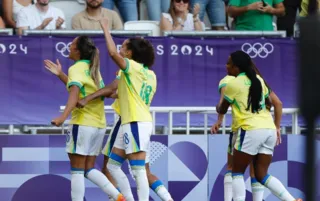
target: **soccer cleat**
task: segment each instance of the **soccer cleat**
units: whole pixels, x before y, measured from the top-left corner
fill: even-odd
[[[117,200],[115,201],[125,201],[125,199],[123,195],[121,194],[119,194]]]

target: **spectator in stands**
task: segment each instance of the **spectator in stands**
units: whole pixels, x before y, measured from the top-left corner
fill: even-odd
[[[146,1],[148,16],[149,20],[156,21],[160,21],[161,17],[161,13],[166,12],[169,10],[170,4],[170,0],[148,0]]]
[[[2,19],[0,15],[0,29],[4,29],[5,27],[4,21]]]
[[[191,3],[193,7],[195,4],[199,4],[200,6],[200,12],[199,16],[201,21],[204,21],[205,12],[207,11],[208,16],[213,30],[224,30],[224,29],[226,25],[226,21],[225,4],[223,0],[191,0]]]
[[[294,25],[296,21],[297,17],[297,11],[300,10],[301,2],[301,0],[284,0],[283,2],[285,9],[285,15],[277,18],[277,26],[278,30],[284,30],[287,32],[287,36],[290,37],[294,35]],[[309,0],[306,1],[309,2]]]
[[[199,4],[194,5],[193,14],[189,13],[190,7],[189,0],[171,0],[169,11],[169,13],[162,13],[160,24],[161,31],[176,31],[180,30],[187,31],[192,31],[194,30],[199,31],[203,31],[204,27],[198,16],[199,16],[200,8]]]
[[[37,3],[33,5],[23,8],[19,13],[17,18],[17,22],[18,34],[20,35],[22,34],[22,30],[28,29],[47,30],[64,29],[65,27],[65,21],[64,23],[65,18],[63,12],[59,9],[49,5],[49,0],[37,0]]]
[[[131,21],[137,21],[138,19],[138,15],[137,0],[104,0],[103,4],[103,8],[104,7],[108,9],[113,10],[116,3],[116,5],[124,22]],[[152,0],[155,1],[160,1],[158,0]]]
[[[254,2],[249,4],[247,0],[230,0],[228,8],[228,13],[231,17],[235,18],[235,30],[262,31],[273,31],[273,17],[274,15],[278,16],[282,16],[286,13],[282,1],[284,0],[263,0],[265,1],[258,0],[254,0],[249,2]]]
[[[103,0],[87,0],[87,9],[75,15],[72,19],[72,29],[76,29],[95,30],[101,30],[101,26],[99,22],[102,18],[108,18],[109,22],[109,29],[112,30],[118,30],[123,29],[123,25],[121,20],[120,17],[117,12],[104,8],[102,8],[102,4]]]
[[[308,15],[308,11],[309,1],[311,0],[302,0],[301,7],[301,11],[299,15],[301,16],[299,17],[306,17]],[[317,5],[319,11],[320,9],[320,0],[317,0]]]
[[[11,28],[16,28],[16,24],[17,18],[18,13],[24,8],[29,6],[33,3],[32,0],[3,0],[3,2],[2,6],[4,14],[3,16],[7,26]]]

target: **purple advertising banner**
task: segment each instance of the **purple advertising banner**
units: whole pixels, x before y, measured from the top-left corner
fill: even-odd
[[[154,45],[156,56],[156,62],[153,68],[157,75],[158,81],[158,89],[151,106],[214,106],[218,103],[219,95],[217,90],[219,81],[226,75],[225,65],[231,51],[242,50],[246,52],[252,57],[268,83],[281,99],[285,107],[297,107],[296,92],[297,75],[296,70],[297,59],[295,46],[296,42],[290,39],[211,39],[189,38],[160,38],[149,38]],[[47,59],[54,60],[59,59],[65,73],[73,63],[67,57],[69,53],[68,46],[73,39],[72,37],[6,37],[0,36],[0,66],[1,70],[0,79],[0,111],[0,124],[48,124],[52,118],[58,115],[59,106],[67,104],[67,92],[61,81],[47,71],[44,67],[43,60]],[[100,50],[101,66],[102,75],[106,84],[113,81],[117,68],[108,55],[104,38],[94,38],[96,44]],[[120,47],[125,38],[115,37],[116,45]],[[163,123],[168,122],[165,116],[158,115],[156,120]],[[174,124],[185,123],[185,117],[179,116]],[[201,120],[195,119],[191,124],[197,124]],[[110,104],[112,100],[106,100],[106,104]],[[213,116],[208,120],[213,121]]]
[[[70,167],[67,155],[65,151],[65,136],[59,135],[17,135],[11,136],[5,135],[0,137],[0,189],[1,201],[70,201]],[[179,201],[223,201],[223,181],[227,163],[227,157],[228,135],[205,136],[195,135],[180,135],[174,136],[152,135],[150,161],[151,172],[159,178],[168,189],[174,200]],[[305,164],[304,149],[305,137],[300,135],[284,135],[282,144],[275,149],[274,157],[268,172],[279,179],[294,197],[304,198],[303,177],[303,169]],[[85,201],[102,201],[108,199],[101,189],[86,179]],[[123,169],[130,181],[135,198],[136,196],[136,185],[125,163]],[[252,200],[249,174],[246,172],[245,177],[248,201]],[[274,201],[279,200],[265,188],[264,201]],[[94,167],[100,170],[103,164],[103,156],[100,155]],[[320,141],[317,139],[317,154],[318,167],[320,167]],[[156,194],[150,190],[150,200],[160,201]],[[320,200],[320,185],[317,189],[317,200]],[[318,171],[317,181],[320,181],[320,175]]]

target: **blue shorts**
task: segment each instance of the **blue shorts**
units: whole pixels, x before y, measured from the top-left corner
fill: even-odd
[[[204,20],[205,12],[207,11],[208,16],[212,27],[218,27],[225,26],[226,24],[226,19],[225,4],[224,0],[191,0],[192,9],[197,2],[200,6],[200,11],[199,16],[200,14],[200,20],[202,21]]]

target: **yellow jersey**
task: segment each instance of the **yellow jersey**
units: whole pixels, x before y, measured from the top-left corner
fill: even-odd
[[[126,124],[132,122],[152,122],[152,117],[149,110],[153,97],[156,91],[157,81],[155,73],[142,65],[133,60],[125,59],[126,63],[126,69],[122,72],[119,80],[118,89],[118,96],[120,108],[121,123]]]
[[[221,89],[224,87],[226,87],[229,82],[234,79],[236,78],[234,76],[230,76],[228,75],[226,76],[222,79],[220,80],[218,89],[219,91],[219,93],[221,93]],[[235,121],[236,121],[235,117],[234,110],[231,111],[232,115],[232,122],[231,129],[233,133],[237,133],[237,130]]]
[[[262,90],[261,110],[257,113],[252,113],[251,110],[246,111],[248,98],[249,90],[250,85],[251,87],[251,82],[249,78],[244,74],[246,73],[241,73],[234,79],[230,81],[226,86],[224,98],[231,104],[234,114],[233,119],[234,127],[237,131],[240,127],[245,130],[266,129],[275,129],[275,127],[271,113],[266,109],[265,100],[269,95],[269,90],[265,84],[264,80],[259,76],[256,77],[260,80],[262,86]]]
[[[119,99],[115,99],[115,100],[111,106],[114,110],[116,114],[120,115],[120,110]],[[121,75],[122,71],[118,71],[116,75],[116,79],[119,80],[120,80]]]
[[[106,121],[104,109],[104,102],[103,98],[99,98],[89,102],[84,108],[75,108],[72,112],[70,125],[71,124],[81,125],[101,128],[106,128]],[[89,70],[90,60],[78,60],[74,65],[69,68],[68,73],[68,78],[67,89],[74,85],[80,88],[79,100],[97,91],[98,89],[90,75],[90,68]],[[100,82],[100,88],[104,88],[104,83],[99,72]]]

